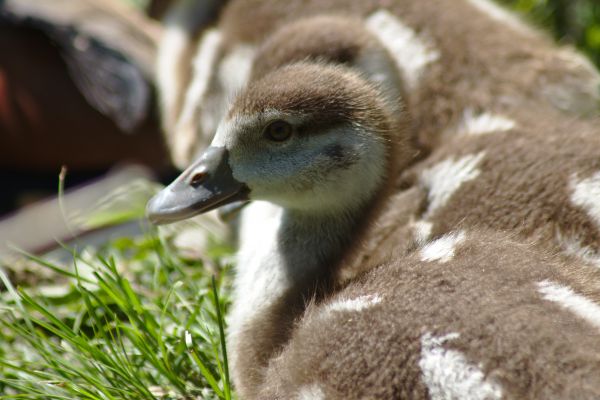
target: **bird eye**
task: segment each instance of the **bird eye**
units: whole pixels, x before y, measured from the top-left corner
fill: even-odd
[[[266,127],[265,132],[266,137],[270,140],[280,142],[284,141],[290,138],[292,134],[293,129],[291,125],[287,122],[282,120],[278,120],[271,123]]]

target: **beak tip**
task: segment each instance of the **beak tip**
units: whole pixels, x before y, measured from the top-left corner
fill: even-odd
[[[169,199],[165,188],[158,193],[153,196],[146,204],[145,213],[146,218],[154,225],[160,225],[172,222],[172,218],[169,218],[172,213],[169,207]]]
[[[235,180],[228,162],[228,155],[226,149],[217,147],[211,148],[209,147],[201,157],[168,186],[152,197],[146,205],[145,213],[148,220],[155,225],[167,224],[191,217],[239,200],[248,200],[249,189],[246,185]],[[202,181],[193,185],[193,178],[201,171]]]
[[[160,208],[157,203],[157,198],[160,194],[157,194],[150,199],[146,205],[145,211],[145,215],[146,217],[152,224],[156,225],[160,224],[160,218],[158,217],[160,214]]]

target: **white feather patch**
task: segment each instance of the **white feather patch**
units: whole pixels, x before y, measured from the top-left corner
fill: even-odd
[[[229,334],[229,344],[235,348],[237,338],[243,333],[246,323],[256,315],[258,315],[275,301],[289,288],[290,282],[281,266],[284,262],[277,249],[277,235],[281,220],[283,210],[271,203],[259,201],[253,201],[242,210],[239,232],[239,239],[240,247],[237,254],[237,265],[234,286],[234,302],[231,311],[228,316]],[[236,362],[235,352],[232,356],[232,363]]]
[[[219,66],[219,79],[224,88],[225,96],[232,96],[244,86],[246,85],[251,71],[252,63],[255,51],[254,47],[249,45],[241,44],[234,47],[223,59]]]
[[[330,304],[326,307],[325,312],[359,312],[371,307],[375,305],[380,303],[382,299],[379,295],[365,295],[352,299],[348,299],[338,300]]]
[[[181,95],[180,90],[182,83],[178,72],[180,68],[179,63],[187,61],[186,56],[189,50],[191,40],[185,31],[177,27],[170,27],[165,30],[161,39],[156,65],[156,78],[157,84],[161,98],[163,118],[170,118],[169,123],[174,124],[180,110],[174,109]],[[172,129],[172,126],[167,127]]]
[[[193,150],[196,146],[198,140],[206,139],[198,137],[198,118],[202,104],[208,91],[214,72],[222,39],[221,33],[218,30],[212,29],[206,31],[203,36],[196,55],[193,62],[193,74],[191,84],[186,93],[181,116],[177,122],[176,129],[176,133],[172,145],[172,152],[175,164],[179,167],[187,165],[191,160]]]
[[[583,296],[576,293],[570,288],[547,280],[537,283],[539,293],[547,300],[557,303],[563,308],[568,310],[600,330],[600,305],[599,305]]]
[[[324,400],[325,396],[321,388],[316,384],[310,384],[312,385],[303,386],[299,391],[296,398],[298,400]]]
[[[421,338],[421,357],[419,364],[423,375],[423,379],[428,389],[429,395],[432,400],[486,400],[499,399],[503,396],[501,387],[495,382],[485,379],[485,375],[481,369],[467,361],[464,355],[460,351],[443,349],[442,345],[447,341],[459,338],[459,333],[452,333],[439,337],[435,337],[426,332]]]
[[[502,7],[491,0],[466,0],[471,4],[494,20],[504,24],[506,26],[516,31],[531,36],[539,33],[525,23],[515,14]]]
[[[277,250],[277,236],[283,213],[283,209],[271,203],[259,201],[253,201],[242,210],[239,232],[239,239],[240,247],[237,254],[237,264],[238,268],[235,283],[236,294],[245,301],[236,304],[232,312],[233,317],[239,312],[244,315],[253,315],[261,306],[268,304],[287,288],[288,283],[281,266],[283,262]]]
[[[460,187],[464,183],[474,179],[481,173],[477,167],[479,163],[485,155],[484,151],[479,153],[465,156],[457,160],[449,159],[443,161],[430,168],[423,171],[420,177],[420,182],[428,191],[428,201],[429,205],[424,217],[427,218],[440,208],[445,205],[450,198]]]
[[[205,32],[198,48],[197,54],[193,61],[194,69],[194,74],[192,84],[187,93],[186,100],[187,112],[192,112],[194,108],[197,108],[206,94],[213,75],[222,40],[222,36],[219,30],[212,29]]]
[[[437,261],[441,263],[449,262],[454,256],[456,248],[466,237],[464,231],[457,232],[453,232],[442,237],[425,245],[420,251],[421,261],[428,262]]]
[[[589,216],[593,219],[596,224],[600,227],[600,171],[588,178],[579,180],[576,175],[572,175],[570,183],[570,188],[572,192],[571,197],[571,201],[576,205],[586,210]]]
[[[421,220],[411,223],[411,226],[415,242],[420,245],[424,245],[430,238],[433,226],[431,222],[423,220]]]
[[[566,237],[559,232],[556,236],[557,243],[560,245],[563,250],[564,254],[577,258],[586,263],[594,266],[600,268],[600,253],[588,246],[583,245],[580,239],[575,237]]]
[[[482,135],[497,132],[509,131],[516,127],[515,121],[503,116],[489,112],[485,112],[477,114],[471,109],[466,109],[456,131],[460,135]]]
[[[218,84],[212,84],[209,91],[202,102],[202,111],[200,117],[200,127],[204,135],[213,135],[217,129],[228,109],[233,98],[246,84],[250,73],[251,65],[255,50],[252,46],[241,44],[234,47],[225,55],[217,67],[215,66],[216,71],[212,81],[218,81]],[[210,143],[213,137],[207,137],[206,144]]]
[[[403,73],[404,79],[409,90],[413,90],[417,88],[427,66],[440,58],[440,53],[429,41],[404,24],[396,17],[386,10],[378,10],[367,18],[366,22],[367,28],[377,36],[393,57],[396,63]]]

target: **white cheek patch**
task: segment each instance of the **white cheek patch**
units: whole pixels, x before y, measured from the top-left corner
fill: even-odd
[[[571,201],[576,205],[584,209],[593,221],[600,227],[600,170],[590,177],[585,179],[579,180],[576,175],[572,175],[569,185],[571,192]]]
[[[571,288],[546,280],[537,283],[538,291],[544,299],[557,303],[558,305],[585,320],[596,328],[600,329],[600,306],[587,298],[574,292]]]
[[[463,114],[463,116],[456,129],[456,133],[459,135],[484,135],[492,133],[510,131],[516,127],[516,122],[504,116],[496,114],[490,112],[476,113],[471,109],[466,109]]]
[[[464,231],[449,233],[440,238],[425,245],[420,251],[421,261],[428,262],[437,261],[441,263],[445,263],[451,261],[455,255],[456,247],[462,242],[463,242],[466,236]]]
[[[397,65],[402,72],[408,89],[413,90],[417,89],[420,82],[428,65],[436,61],[440,58],[440,52],[425,38],[419,35],[413,30],[404,24],[396,17],[386,10],[378,10],[367,18],[366,23],[367,28],[377,36],[393,57]]]
[[[248,184],[257,198],[269,200],[286,207],[308,210],[321,210],[326,209],[330,212],[338,212],[342,215],[351,212],[364,205],[380,185],[385,175],[385,143],[373,135],[359,135],[349,134],[345,127],[336,127],[323,134],[310,136],[302,145],[304,149],[325,150],[333,146],[343,150],[343,156],[338,159],[324,153],[301,151],[288,157],[275,160],[265,159],[261,166],[255,162],[247,164],[245,168],[237,170],[232,166],[234,176],[237,180]],[[267,175],[264,171],[273,171]],[[240,152],[240,159],[244,157]]]
[[[349,299],[339,300],[327,305],[324,311],[325,313],[338,312],[359,312],[365,310],[378,304],[382,301],[382,297],[378,295],[364,295],[353,299]]]
[[[299,391],[296,398],[298,400],[325,400],[325,396],[321,388],[316,384],[306,386],[302,387]]]
[[[446,204],[451,197],[461,186],[464,183],[474,179],[480,174],[480,170],[476,168],[485,155],[484,151],[477,154],[465,156],[457,160],[451,159],[445,160],[422,172],[420,179],[420,184],[428,190],[428,199],[429,205],[425,215],[425,219],[429,217],[437,210]]]
[[[341,209],[354,209],[361,206],[371,196],[382,181],[385,173],[385,144],[381,141],[377,139],[367,138],[365,142],[361,144],[357,152],[360,156],[357,157],[357,162],[353,163],[348,169],[339,169],[335,179],[330,180],[327,186],[322,185],[318,191],[322,201],[325,201],[333,207],[337,206]],[[355,145],[354,140],[350,139],[350,136],[343,133],[339,136],[344,138],[340,143],[347,148]],[[340,193],[346,193],[344,201],[340,201]],[[344,143],[347,137],[348,143]]]
[[[503,24],[517,32],[530,36],[539,35],[539,33],[524,22],[515,14],[497,4],[491,0],[465,0],[467,1],[492,19]],[[468,18],[471,16],[466,16],[464,17]]]
[[[490,380],[485,379],[485,373],[478,367],[468,362],[465,356],[460,351],[444,349],[443,344],[448,341],[458,339],[459,333],[451,333],[443,336],[435,337],[430,333],[425,333],[421,338],[421,356],[419,364],[424,382],[428,389],[429,395],[432,400],[493,400],[502,398],[502,389],[498,384]]]

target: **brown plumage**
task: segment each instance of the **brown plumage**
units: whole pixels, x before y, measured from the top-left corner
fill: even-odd
[[[450,260],[423,261],[425,250],[421,248],[389,261],[353,282],[327,300],[309,305],[303,317],[297,324],[288,345],[270,364],[262,391],[258,399],[424,399],[430,398],[461,399],[594,399],[600,397],[600,330],[598,314],[594,324],[546,297],[560,285],[597,302],[600,298],[600,273],[571,264],[562,264],[505,235],[481,231],[470,231],[457,245]],[[457,360],[459,353],[472,369]],[[448,338],[437,343],[434,338]]]
[[[217,60],[212,67],[213,74],[175,77],[161,85],[163,93],[173,89],[169,85],[172,79],[179,83],[175,95],[179,104],[187,103],[195,109],[196,142],[186,143],[193,149],[187,152],[187,162],[181,154],[173,156],[183,165],[189,163],[196,151],[209,143],[214,131],[204,131],[199,124],[203,114],[224,115],[224,108],[190,97],[186,101],[187,89],[193,81],[208,79],[211,92],[224,90],[218,74],[227,56],[243,45],[252,48],[269,42],[271,36],[276,30],[302,18],[324,15],[341,15],[365,19],[380,9],[386,10],[404,25],[432,43],[440,58],[428,65],[419,87],[412,91],[407,100],[422,143],[429,148],[436,146],[445,127],[457,123],[466,108],[495,111],[510,116],[533,106],[560,110],[568,115],[593,115],[598,109],[600,76],[586,59],[568,47],[558,48],[545,36],[515,19],[504,22],[475,6],[488,0],[432,0],[425,2],[418,0],[371,0],[356,2],[344,0],[273,2],[266,0],[230,1],[224,8],[219,20],[218,29],[222,39],[217,46]],[[162,114],[169,116],[165,129],[170,140],[176,141],[190,134],[180,133],[177,123],[182,127],[180,109],[165,103]],[[181,51],[181,57],[165,51],[165,64],[182,68],[190,63],[189,51]],[[336,56],[327,50],[330,46],[325,41],[322,51],[324,57]],[[171,21],[169,31],[178,32],[176,21]],[[193,50],[197,45],[192,40],[186,46]],[[191,22],[186,18],[183,24],[187,27]],[[164,47],[168,49],[171,43],[165,42]],[[247,80],[243,72],[239,78]]]
[[[596,119],[582,116],[593,111],[598,97],[592,90],[599,75],[570,50],[557,50],[546,38],[521,23],[481,11],[481,0],[393,1],[385,2],[297,2],[233,1],[224,11],[220,21],[220,60],[240,44],[256,46],[255,57],[247,76],[250,82],[221,113],[224,117],[212,145],[226,148],[235,179],[248,185],[251,199],[273,201],[278,207],[255,203],[244,211],[234,310],[231,317],[229,341],[236,386],[242,398],[350,399],[355,398],[443,398],[456,399],[537,398],[597,398],[599,394],[600,340],[600,282],[595,263],[600,263],[600,207],[600,170]],[[378,186],[363,188],[369,201],[332,217],[324,202],[319,214],[293,222],[315,194],[300,189],[327,188],[327,168],[312,172],[311,184],[299,185],[308,175],[278,181],[280,153],[260,144],[259,132],[272,114],[299,119],[304,113],[312,123],[301,138],[313,140],[288,157],[292,165],[317,143],[315,137],[392,130],[385,152],[389,155]],[[395,82],[388,69],[379,84],[372,65],[359,62],[370,45],[382,56],[375,71],[395,56],[403,83],[395,85],[397,97],[390,97],[381,82]],[[386,32],[378,32],[373,20],[396,30],[415,59],[398,60]],[[336,201],[348,207],[353,196],[338,189]],[[426,159],[419,161],[414,136],[419,141]],[[368,157],[373,147],[367,146],[356,157]],[[274,188],[283,193],[292,187],[292,196],[273,195]],[[215,75],[208,78],[210,88],[218,87]],[[335,159],[339,150],[319,153]],[[196,104],[200,121],[203,102]],[[347,16],[329,16],[340,9]]]

